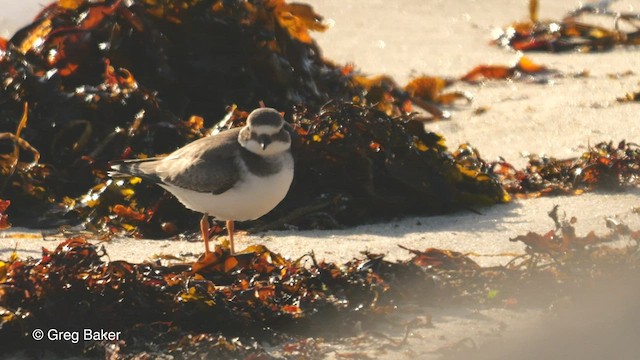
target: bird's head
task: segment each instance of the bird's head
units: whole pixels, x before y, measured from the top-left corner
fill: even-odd
[[[289,150],[291,145],[290,125],[285,121],[280,113],[274,109],[270,108],[260,108],[251,112],[247,119],[247,124],[240,132],[238,138],[239,143],[246,149],[256,154],[263,156],[274,155]]]

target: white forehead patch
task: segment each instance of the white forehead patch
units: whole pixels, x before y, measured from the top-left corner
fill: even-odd
[[[276,127],[278,126],[264,125],[252,125],[251,127],[251,131],[259,135],[273,135],[279,133],[282,128],[282,126]]]

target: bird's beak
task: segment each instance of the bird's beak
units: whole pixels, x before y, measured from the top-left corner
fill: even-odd
[[[268,136],[261,136],[259,139],[259,144],[260,144],[262,149],[265,150],[267,147],[272,141],[270,137]]]

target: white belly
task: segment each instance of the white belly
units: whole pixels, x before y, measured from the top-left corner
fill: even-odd
[[[206,213],[219,220],[230,220],[243,221],[257,219],[270,211],[283,200],[289,189],[293,178],[293,161],[290,157],[285,160],[280,172],[270,176],[262,177],[256,176],[247,171],[247,175],[233,187],[224,193],[216,195],[210,193],[198,192],[165,184],[160,185],[170,192],[187,208],[202,213]]]

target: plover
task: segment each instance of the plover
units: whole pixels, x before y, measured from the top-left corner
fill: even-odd
[[[254,220],[266,214],[282,201],[290,188],[294,173],[294,163],[291,151],[291,127],[274,108],[260,108],[251,112],[244,127],[227,130],[215,135],[202,138],[188,144],[165,157],[111,162],[112,176],[136,176],[159,185],[174,195],[185,207],[203,214],[200,224],[206,254],[210,254],[209,243],[210,230],[209,217],[226,221],[231,253],[235,253],[233,238],[234,228],[234,221]]]

